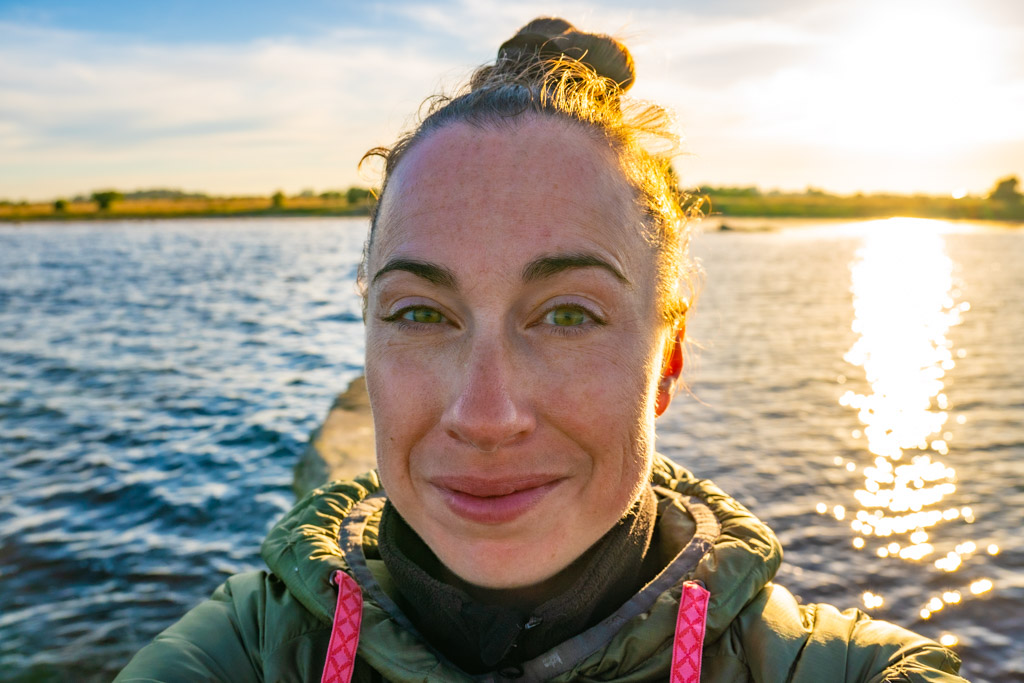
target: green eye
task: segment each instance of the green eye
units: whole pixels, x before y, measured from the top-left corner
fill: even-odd
[[[549,324],[561,327],[570,327],[584,325],[588,320],[589,316],[583,311],[577,308],[563,307],[559,307],[548,312],[545,317],[545,321]]]
[[[437,311],[429,308],[421,308],[411,308],[404,311],[401,315],[402,319],[412,322],[426,324],[442,323],[445,319],[443,315]]]

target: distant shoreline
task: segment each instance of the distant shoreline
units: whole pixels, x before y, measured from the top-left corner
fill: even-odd
[[[301,216],[368,216],[376,200],[369,189],[353,187],[345,191],[328,191],[318,195],[310,191],[290,197],[279,191],[269,196],[217,196],[164,189],[139,190],[125,193],[114,190],[93,192],[91,196],[81,196],[70,199],[59,198],[51,201],[27,202],[0,201],[0,222],[43,222],[137,220],[228,217],[235,218]]]
[[[900,216],[927,219],[1024,222],[1024,201],[998,200],[974,196],[959,198],[916,195],[834,195],[812,190],[802,193],[762,193],[755,190],[712,189],[692,201],[710,218],[722,219],[737,218],[786,219],[796,218],[865,220]],[[152,198],[127,196],[113,200],[102,210],[97,202],[80,198],[72,201],[36,202],[0,202],[0,223],[21,223],[208,218],[290,217],[307,216],[337,217],[348,216],[369,216],[374,198],[363,190],[363,195],[350,202],[342,192],[328,195],[286,197],[279,193],[270,197],[212,197],[197,195]]]
[[[762,193],[758,192],[717,194],[712,191],[707,193],[703,208],[706,214],[723,218],[789,219],[794,218],[866,220],[901,217],[948,220],[995,221],[1024,222],[1024,201],[1000,200],[974,196],[958,198],[946,196],[906,195],[835,195],[814,191],[803,193]]]
[[[135,210],[126,201],[123,206],[116,206],[111,210],[48,212],[39,211],[27,212],[3,212],[4,207],[0,207],[0,223],[51,223],[146,220],[183,219],[289,217],[332,217],[369,216],[370,210],[368,206],[348,207],[305,207],[228,210],[197,210],[193,209],[156,211],[150,210]]]
[[[0,224],[39,223],[105,222],[112,221],[199,219],[211,219],[297,217],[350,217],[369,216],[369,210],[365,208],[356,209],[336,209],[318,210],[304,209],[225,212],[221,211],[199,212],[152,212],[148,213],[120,211],[116,212],[103,212],[16,216],[0,215]]]

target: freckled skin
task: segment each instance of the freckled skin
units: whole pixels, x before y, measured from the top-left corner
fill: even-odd
[[[612,152],[575,127],[554,119],[532,118],[498,130],[457,123],[435,132],[408,151],[389,181],[369,259],[366,378],[375,422],[379,472],[392,503],[450,571],[473,586],[503,589],[535,587],[567,567],[614,525],[634,501],[649,475],[656,404],[668,405],[661,361],[667,335],[657,308],[655,254],[640,232],[640,216]],[[538,476],[553,482],[525,512],[508,521],[487,524],[455,514],[437,480],[455,476],[507,482]],[[577,267],[527,283],[521,278],[524,267],[538,257],[567,253],[592,253],[616,268],[630,284],[599,267]],[[439,265],[454,274],[458,288],[442,287],[408,271],[392,271],[373,281],[377,270],[398,257]]]

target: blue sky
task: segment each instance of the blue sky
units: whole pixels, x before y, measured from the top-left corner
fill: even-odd
[[[0,20],[11,23],[106,34],[154,42],[183,43],[243,43],[254,39],[291,36],[298,38],[317,33],[326,26],[353,25],[372,26],[386,21],[383,7],[325,0],[295,4],[260,0],[232,3],[195,0],[176,0],[169,2],[133,1],[44,2],[0,2]]]
[[[315,191],[374,182],[355,168],[365,149],[390,142],[409,124],[420,102],[435,91],[456,86],[472,67],[492,57],[497,45],[533,16],[559,13],[583,28],[623,36],[639,66],[634,95],[674,107],[685,138],[684,156],[677,162],[685,182],[801,189],[810,185],[838,191],[983,192],[999,177],[1012,173],[1024,176],[1024,4],[1015,0],[834,0],[631,2],[521,2],[511,6],[498,0],[368,3],[323,0],[283,2],[43,2],[0,2],[0,198],[49,199],[104,188],[172,187],[228,194]]]

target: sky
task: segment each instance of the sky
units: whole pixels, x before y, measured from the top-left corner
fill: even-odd
[[[1013,0],[729,0],[516,2],[497,0],[439,0],[432,2],[317,0],[222,2],[215,0],[113,1],[0,0],[0,199],[48,200],[106,189],[172,188],[226,195],[292,193],[375,185],[377,177],[357,163],[368,148],[389,144],[412,124],[424,98],[456,88],[473,68],[493,58],[499,45],[535,15],[562,15],[582,29],[622,37],[635,57],[638,78],[630,95],[673,108],[685,141],[676,168],[686,186],[758,186],[765,190],[819,188],[835,192],[986,193],[999,177],[1024,174],[1024,2]]]

